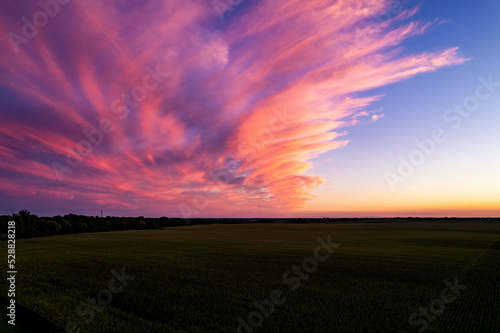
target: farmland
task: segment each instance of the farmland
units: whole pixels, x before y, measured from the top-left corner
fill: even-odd
[[[57,325],[62,333],[69,322],[74,331],[89,332],[238,332],[281,332],[496,332],[500,331],[500,223],[402,223],[297,224],[249,224],[180,226],[155,230],[135,230],[65,235],[17,240],[17,302],[47,321],[38,325],[37,332],[55,332],[48,322]],[[328,243],[329,238],[339,245],[333,248],[320,247],[319,252],[325,260],[310,260],[321,242]],[[268,306],[275,290],[281,291],[280,301]],[[106,299],[107,305],[89,305],[88,299]],[[30,321],[30,314],[18,317],[19,322]],[[0,249],[6,254],[6,243],[1,242]],[[3,278],[0,287],[6,289],[7,283]],[[460,286],[453,291],[448,284]],[[445,287],[448,291],[443,299],[442,292]],[[428,314],[418,314],[422,307]],[[3,261],[1,270],[8,271]]]

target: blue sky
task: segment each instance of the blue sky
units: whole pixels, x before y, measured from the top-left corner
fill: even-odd
[[[466,97],[474,92],[479,82],[477,77],[481,75],[487,78],[491,73],[496,81],[500,81],[500,2],[491,0],[474,2],[466,1],[421,1],[422,7],[415,17],[424,21],[447,21],[436,25],[428,32],[405,41],[401,46],[406,54],[458,46],[462,55],[470,60],[464,64],[444,68],[370,91],[363,95],[385,95],[380,100],[370,105],[369,109],[383,108],[384,118],[376,122],[348,127],[346,137],[350,142],[346,147],[332,151],[318,158],[319,162],[311,172],[317,174],[325,175],[327,179],[337,183],[330,190],[342,196],[354,187],[353,195],[358,196],[360,207],[369,203],[375,189],[379,190],[381,195],[390,198],[401,196],[411,197],[413,189],[427,187],[430,194],[437,185],[460,191],[472,191],[473,195],[489,186],[500,186],[500,176],[493,172],[486,177],[478,176],[496,166],[500,171],[500,91],[495,92],[491,97],[482,103],[478,110],[455,131],[450,130],[448,140],[440,146],[412,176],[396,187],[395,193],[391,193],[389,186],[383,186],[385,171],[395,171],[399,164],[398,155],[408,156],[416,147],[414,141],[429,137],[432,130],[437,127],[448,128],[448,124],[443,121],[443,113],[456,103],[461,103]],[[331,203],[332,209],[344,212],[345,208],[341,201]],[[372,210],[385,210],[392,205],[380,206],[374,205]]]

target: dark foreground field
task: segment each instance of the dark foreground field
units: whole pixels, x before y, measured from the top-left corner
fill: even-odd
[[[32,312],[18,312],[17,323],[26,325],[26,332],[56,332],[48,323],[57,325],[62,333],[67,325],[70,332],[159,332],[238,332],[265,332],[473,332],[500,332],[500,224],[446,223],[372,223],[368,224],[272,224],[187,226],[155,230],[128,231],[70,235],[17,240],[17,301]],[[318,248],[318,237],[327,242],[328,234],[339,247]],[[5,325],[4,313],[0,332],[17,332]],[[6,289],[6,279],[0,282],[3,297]],[[0,244],[1,253],[6,253],[6,241]],[[108,305],[92,304],[93,299],[99,299]],[[1,271],[7,271],[6,260],[2,260]],[[279,303],[269,307],[271,298]],[[238,316],[248,324],[240,324]]]

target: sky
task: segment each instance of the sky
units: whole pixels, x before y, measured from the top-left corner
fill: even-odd
[[[132,216],[209,217],[500,216],[500,2],[492,0],[474,2],[461,0],[336,0],[287,1],[253,0],[122,0],[98,1],[66,0],[5,0],[0,9],[0,214],[10,214],[26,209],[39,216],[73,214]]]

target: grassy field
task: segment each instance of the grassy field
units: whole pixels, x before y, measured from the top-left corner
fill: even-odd
[[[416,223],[370,223],[366,224],[274,224],[218,225],[176,227],[159,230],[129,231],[69,235],[17,240],[17,301],[34,313],[18,314],[17,323],[37,325],[36,332],[57,332],[36,318],[36,314],[61,328],[61,333],[67,323],[84,332],[238,332],[238,316],[248,322],[249,314],[254,313],[253,321],[261,325],[239,327],[241,332],[419,332],[453,332],[500,332],[500,224]],[[340,246],[315,268],[311,260],[318,245],[318,236],[326,241],[328,236]],[[277,289],[281,291],[280,303],[260,311],[254,303],[271,299],[271,293]],[[464,286],[454,293],[447,289],[448,305],[441,301],[442,290],[447,287],[444,280]],[[104,307],[80,305],[99,296],[110,304]],[[301,266],[304,261],[309,272],[293,273],[292,266]],[[123,268],[128,276],[124,287],[114,275],[123,273]],[[429,312],[432,305],[436,314],[411,316],[422,308]],[[7,286],[6,280],[0,282],[3,297]],[[6,242],[1,242],[0,249],[6,254]],[[0,268],[5,272],[7,268],[4,259]],[[319,254],[326,256],[327,252],[321,247]],[[8,332],[3,322],[0,331]]]

